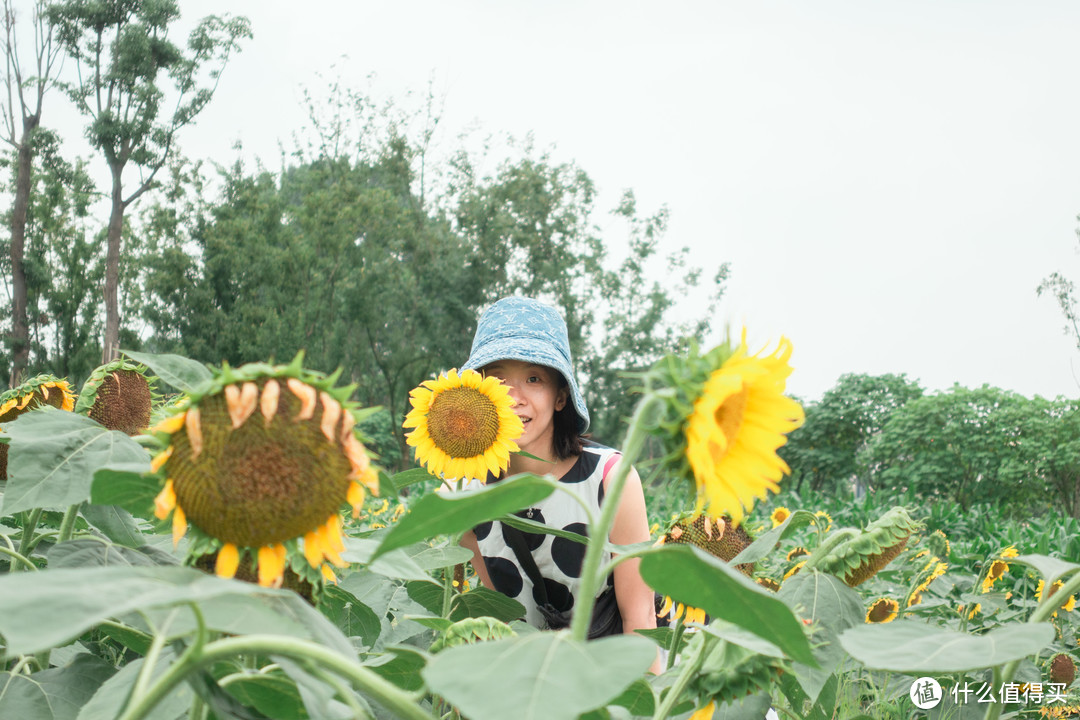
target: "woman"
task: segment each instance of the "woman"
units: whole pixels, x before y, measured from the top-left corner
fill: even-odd
[[[575,379],[565,322],[556,309],[532,299],[515,297],[499,300],[480,317],[470,357],[463,367],[502,379],[515,403],[514,412],[523,420],[524,432],[516,443],[525,454],[512,455],[508,474],[530,473],[551,475],[588,504],[595,517],[621,457],[617,451],[581,438],[589,424],[589,414]],[[510,530],[498,522],[484,523],[465,535],[461,544],[474,552],[473,564],[484,585],[519,600],[526,608],[526,621],[539,628],[548,627],[536,600],[544,598],[558,610],[571,610],[575,604],[585,545],[547,534],[523,533],[525,545],[543,580],[544,591],[538,591],[518,556]],[[656,626],[653,591],[641,580],[636,559],[616,566],[612,582],[625,633]],[[631,467],[610,536],[612,544],[626,545],[647,541],[650,537],[641,480]],[[586,515],[580,504],[561,490],[519,514],[524,518],[586,535]],[[499,480],[489,475],[488,483]]]

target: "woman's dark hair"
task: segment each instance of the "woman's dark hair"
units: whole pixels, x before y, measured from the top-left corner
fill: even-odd
[[[583,448],[580,434],[578,430],[578,417],[572,401],[569,395],[569,384],[561,372],[555,371],[559,382],[559,390],[567,389],[567,399],[562,409],[555,412],[553,420],[553,448],[556,459],[563,460],[580,454]]]

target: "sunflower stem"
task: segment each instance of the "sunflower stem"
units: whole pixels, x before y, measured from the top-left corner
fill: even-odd
[[[6,555],[14,560],[18,560],[25,566],[30,569],[36,570],[38,569],[31,560],[15,550],[0,546],[0,555]],[[13,571],[20,566],[13,562],[12,561],[10,570]]]
[[[174,609],[167,617],[163,626],[154,635],[149,648],[146,654],[132,690],[131,698],[138,698],[144,695],[152,677],[162,650],[167,640],[167,631],[178,611]]]
[[[647,435],[645,419],[660,400],[656,395],[650,392],[639,401],[631,421],[624,447],[623,457],[617,466],[607,492],[596,527],[590,530],[590,538],[583,563],[582,580],[570,627],[570,634],[573,639],[584,642],[588,635],[596,594],[607,575],[600,572],[604,547],[610,535],[626,481],[633,464],[641,452]]]
[[[1044,584],[1044,591],[1040,603],[1029,618],[1028,623],[1040,623],[1045,621],[1057,610],[1061,607],[1060,599],[1069,597],[1080,589],[1080,572],[1073,575],[1060,589],[1051,595],[1048,590],[1052,586],[1048,577]],[[1000,668],[1000,676],[996,678],[1002,684],[1011,683],[1021,660],[1014,660],[994,669],[995,675]],[[1001,703],[990,703],[983,720],[996,720],[1000,717],[1001,709]],[[1051,600],[1052,596],[1058,600]]]
[[[19,549],[19,553],[23,555],[29,555],[33,546],[32,541],[42,513],[42,508],[34,508],[24,523]]]
[[[680,696],[694,675],[696,675],[704,660],[706,652],[710,645],[711,636],[701,635],[701,642],[695,653],[683,666],[675,682],[669,690],[653,716],[653,720],[664,720],[669,716],[671,711],[677,703]]]
[[[427,720],[428,716],[417,705],[413,696],[398,688],[359,663],[314,642],[284,636],[266,635],[249,635],[220,639],[201,647],[197,652],[192,652],[197,646],[193,645],[147,689],[141,697],[134,696],[117,720],[139,720],[148,716],[160,701],[192,672],[223,660],[245,654],[285,657],[303,663],[311,662],[346,679],[352,685],[370,696],[396,716],[408,720]]]
[[[81,504],[77,503],[72,505],[66,510],[61,523],[57,539],[58,544],[70,540],[72,536],[75,523],[78,513]]]
[[[671,642],[668,649],[668,653],[666,669],[670,670],[674,666],[678,656],[678,651],[679,645],[685,632],[685,626],[682,616],[676,616]]]

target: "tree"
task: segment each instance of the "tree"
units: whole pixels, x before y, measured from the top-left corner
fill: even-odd
[[[860,458],[872,471],[876,487],[880,490],[907,492],[929,501],[938,498],[956,500],[965,510],[975,502],[1004,503],[1013,512],[1023,512],[1032,504],[1045,503],[1045,485],[1035,472],[1018,472],[1025,458],[1022,442],[1024,425],[1018,421],[1018,414],[1029,401],[1018,394],[985,385],[977,389],[954,386],[950,391],[916,398],[894,412]]]
[[[108,0],[92,4],[79,0],[64,0],[49,7],[48,16],[56,30],[56,39],[76,64],[79,80],[67,85],[69,95],[89,122],[86,133],[91,145],[102,153],[110,171],[111,181],[104,296],[106,315],[102,362],[116,358],[120,331],[118,293],[122,236],[126,209],[153,186],[156,174],[170,158],[178,130],[191,123],[212,98],[221,73],[230,55],[239,49],[239,40],[252,37],[248,19],[208,16],[198,24],[189,37],[186,53],[168,39],[169,28],[180,16],[176,0]],[[170,112],[162,107],[166,99],[161,75],[166,73],[173,83],[176,104]],[[140,170],[139,181],[125,195],[124,170],[131,164]]]
[[[1073,517],[1080,518],[1080,401],[1062,398],[1050,401],[1037,396],[1030,401],[1018,404],[1012,408],[1010,422],[1020,428],[1014,446],[1017,451],[1002,467],[1002,478],[1019,485],[1036,478],[1044,483],[1048,496],[1046,500],[1054,504]]]
[[[791,433],[788,443],[778,452],[792,470],[792,487],[797,490],[807,486],[812,490],[832,492],[844,487],[854,479],[865,476],[866,470],[857,460],[859,454],[881,430],[895,411],[923,394],[922,388],[904,375],[887,374],[876,376],[861,374],[844,374],[818,401],[805,404],[806,417],[803,426]]]
[[[32,182],[34,135],[41,123],[44,95],[51,85],[60,49],[52,43],[52,28],[44,14],[44,3],[40,0],[35,5],[32,22],[34,40],[33,67],[28,75],[19,52],[15,13],[10,0],[4,0],[3,7],[4,40],[3,47],[6,63],[5,83],[8,97],[2,105],[4,124],[3,140],[14,149],[16,157],[14,195],[10,217],[10,269],[12,277],[12,319],[10,383],[12,387],[19,385],[29,363],[30,349],[30,326],[28,316],[28,288],[24,261],[27,219]]]

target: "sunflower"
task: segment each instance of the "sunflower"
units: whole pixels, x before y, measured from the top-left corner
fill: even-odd
[[[807,561],[804,560],[796,564],[785,573],[783,580],[785,581],[800,571],[806,563]]]
[[[0,428],[30,410],[47,405],[65,411],[73,411],[75,400],[67,380],[61,380],[51,375],[44,374],[37,376],[18,386],[0,394]],[[6,472],[8,453],[8,444],[0,444],[0,480],[7,478]]]
[[[711,720],[714,716],[716,701],[711,699],[707,704],[698,709],[690,716],[689,720]]]
[[[523,432],[523,423],[512,410],[513,402],[506,387],[498,378],[482,376],[474,370],[450,371],[437,379],[426,381],[409,393],[412,407],[402,426],[413,429],[407,436],[407,443],[416,448],[416,460],[431,473],[450,477],[486,479],[488,470],[497,476],[509,467],[510,453],[520,450],[515,441]]]
[[[1010,559],[1018,557],[1019,553],[1013,545],[1008,547],[1001,551],[1000,556],[1003,559]]]
[[[243,560],[253,559],[261,586],[280,586],[286,566],[295,569],[310,565],[309,580],[335,581],[328,563],[344,568],[341,505],[347,502],[357,515],[368,491],[378,494],[378,476],[354,430],[356,419],[351,408],[343,404],[352,388],[332,388],[333,380],[300,368],[300,356],[289,366],[252,365],[221,371],[203,394],[192,395],[186,406],[151,429],[165,448],[151,463],[152,471],[166,478],[155,502],[155,515],[164,521],[171,513],[174,541],[178,542],[191,526],[201,542],[191,542],[192,553],[201,555],[216,551],[215,572],[222,577],[234,577]]]
[[[1057,684],[1071,685],[1074,681],[1076,677],[1076,666],[1074,661],[1069,655],[1062,653],[1058,653],[1053,656],[1049,665],[1049,676],[1050,682]]]
[[[95,369],[84,384],[74,411],[89,416],[108,429],[123,432],[129,435],[138,435],[149,427],[154,396],[150,381],[146,376],[146,367],[121,358]]]
[[[673,516],[668,528],[659,540],[659,544],[691,544],[726,562],[730,562],[751,544],[753,540],[743,527],[734,525],[729,515],[715,518],[703,513],[684,512]],[[746,576],[752,576],[754,569],[754,563],[741,563],[735,567]]]
[[[923,576],[913,589],[910,596],[921,595],[928,588],[932,581],[945,574],[948,568],[948,563],[940,562],[935,555],[919,575]]]
[[[1001,560],[993,560],[990,564],[982,583],[982,592],[985,593],[989,592],[995,582],[1003,576],[1009,569],[1009,565]]]
[[[898,506],[891,509],[868,525],[864,530],[842,529],[831,533],[813,553],[811,566],[840,578],[850,586],[854,587],[870,579],[896,558],[905,548],[909,538],[921,526],[914,521],[903,507]]]
[[[889,598],[880,598],[872,604],[867,613],[865,621],[868,623],[887,623],[892,621],[898,616],[899,606],[896,600]]]
[[[965,605],[958,606],[957,610],[959,614],[964,615],[966,614],[968,620],[972,620],[981,610],[981,603],[976,603],[969,607]]]
[[[773,528],[777,527],[785,522],[792,512],[787,507],[779,506],[772,513],[770,517]]]
[[[805,556],[810,554],[806,548],[801,546],[797,546],[789,551],[786,556],[786,560],[790,562],[799,557]]]
[[[669,616],[673,608],[675,609],[674,618],[676,619],[683,618],[684,623],[696,622],[704,625],[707,621],[707,616],[704,610],[687,606],[681,603],[675,603],[671,597],[665,597],[662,607],[657,613],[657,617],[664,617]]]
[[[769,491],[778,492],[778,481],[791,470],[775,452],[786,442],[786,435],[804,422],[804,412],[799,404],[783,395],[786,379],[792,370],[788,363],[792,350],[790,342],[782,338],[776,351],[770,355],[748,356],[744,333],[743,340],[730,357],[708,377],[685,425],[686,455],[697,485],[697,510],[707,507],[713,517],[729,512],[736,524],[741,522],[744,508],[751,509],[755,498],[764,499]]]
[[[1068,599],[1058,608],[1072,613],[1076,606],[1076,599],[1075,595],[1070,595]],[[1036,599],[1042,601],[1044,586],[1044,582],[1041,578],[1038,582],[1035,595]],[[1055,581],[1051,586],[1047,594],[1048,596],[1053,596],[1063,585],[1063,581]],[[1053,614],[1053,618],[1057,616],[1056,609]]]
[[[824,523],[824,532],[829,532],[832,527],[832,518],[826,511],[820,510],[814,513],[815,518],[814,522],[815,526]]]

